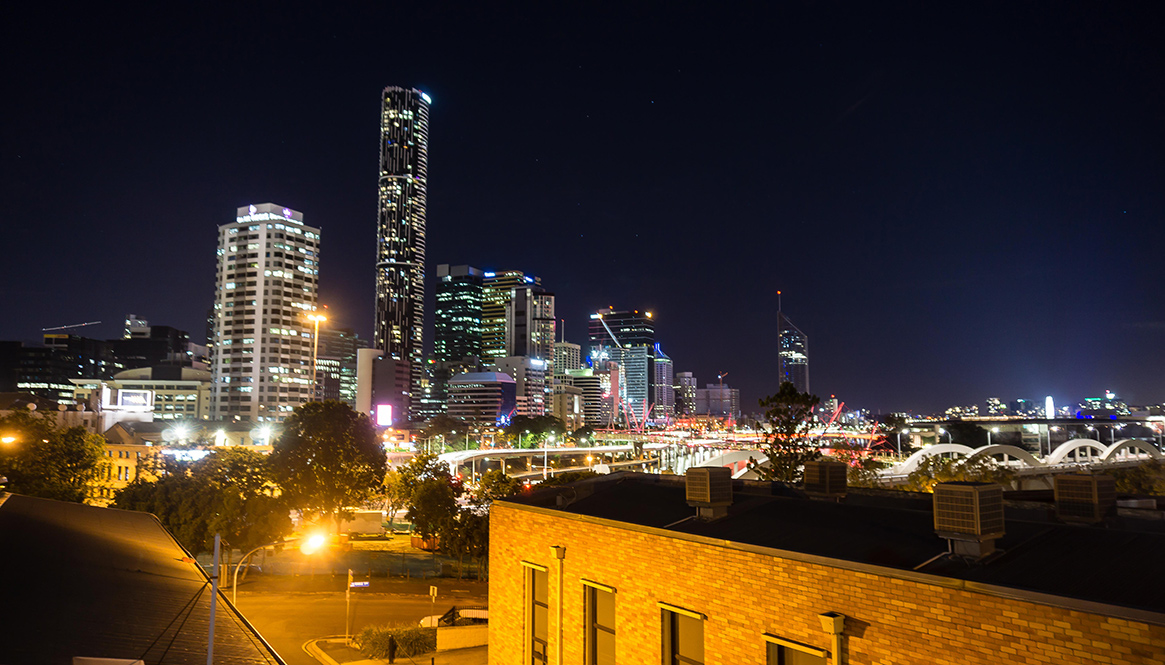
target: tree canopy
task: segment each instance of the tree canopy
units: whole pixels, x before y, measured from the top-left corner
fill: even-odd
[[[357,506],[373,494],[382,483],[386,465],[385,453],[369,419],[342,402],[330,401],[304,403],[283,423],[280,437],[274,442],[270,462],[273,475],[292,506],[333,518],[338,530],[342,516],[349,507]]]
[[[245,550],[278,540],[292,531],[288,504],[278,495],[272,480],[267,457],[257,451],[236,447],[222,447],[197,462],[165,461],[159,479],[151,481],[140,477],[116,494],[114,505],[119,508],[154,513],[185,547],[194,553],[210,550],[215,532],[220,533],[231,547]]]
[[[81,427],[60,428],[51,417],[24,410],[18,410],[0,419],[0,437],[12,441],[0,444],[0,475],[8,478],[6,489],[14,493],[73,502],[82,502],[91,496],[107,465],[104,439],[99,435],[90,433]]]
[[[782,382],[777,393],[759,400],[759,405],[765,409],[764,416],[771,429],[765,435],[763,449],[768,458],[768,464],[759,463],[754,459],[750,459],[748,467],[763,479],[794,483],[801,479],[804,464],[821,456],[818,446],[807,438],[812,423],[813,411],[820,401],[816,395],[799,392],[791,382]]]
[[[540,443],[551,435],[560,437],[566,433],[566,424],[560,419],[550,415],[542,415],[538,416],[515,416],[504,430],[504,438],[516,447],[534,447],[535,443]]]

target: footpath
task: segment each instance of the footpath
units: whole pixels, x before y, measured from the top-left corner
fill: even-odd
[[[383,659],[366,659],[358,649],[348,646],[344,637],[329,637],[310,641],[303,646],[304,650],[323,665],[377,665],[390,662]],[[488,665],[488,645],[440,652],[432,652],[411,657],[398,655],[394,665]]]

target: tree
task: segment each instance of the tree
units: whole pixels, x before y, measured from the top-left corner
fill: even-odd
[[[105,442],[101,436],[88,432],[82,427],[59,428],[51,417],[24,410],[19,410],[0,419],[0,436],[13,439],[10,443],[0,444],[0,474],[8,478],[7,491],[38,497],[81,503],[90,497],[106,465]]]
[[[387,458],[368,418],[342,402],[331,400],[323,402],[309,402],[302,405],[284,422],[280,436],[274,443],[270,461],[274,476],[292,505],[334,519],[338,531],[346,510],[363,502],[382,484]]]
[[[382,484],[381,495],[384,502],[385,508],[389,515],[390,528],[396,515],[407,506],[411,497],[411,490],[406,484],[402,472],[395,468],[391,468],[386,471]]]
[[[543,441],[550,435],[562,436],[566,431],[566,425],[561,419],[548,415],[539,416],[515,416],[504,430],[504,438],[516,446],[534,447],[534,443]]]
[[[438,479],[430,478],[419,483],[414,490],[410,504],[408,516],[413,526],[413,530],[425,540],[439,534],[447,528],[449,522],[456,519],[458,507],[453,489],[448,483]]]
[[[566,472],[554,475],[539,483],[539,487],[547,487],[563,485],[598,476],[599,474],[593,471],[587,470],[582,471],[574,471]]]
[[[476,503],[487,508],[494,500],[503,499],[518,493],[522,488],[522,484],[509,476],[499,469],[486,472],[482,477],[474,497]]]
[[[782,382],[777,393],[759,400],[759,405],[765,409],[764,416],[771,429],[766,433],[763,449],[768,458],[768,465],[761,464],[751,457],[748,467],[763,479],[792,483],[800,481],[804,464],[820,457],[821,453],[816,445],[808,440],[807,435],[812,424],[813,410],[819,403],[819,398],[813,394],[799,392],[791,382]]]
[[[285,499],[276,495],[266,456],[252,450],[231,447],[216,449],[202,460],[192,463],[165,461],[159,478],[153,482],[140,477],[117,494],[114,503],[115,507],[154,513],[187,549],[196,554],[212,549],[214,533],[220,533],[231,548],[246,550],[281,539],[293,530]]]
[[[1165,494],[1165,465],[1156,460],[1149,460],[1130,468],[1111,469],[1108,473],[1114,477],[1116,482],[1115,488],[1118,494],[1145,495],[1161,496]]]
[[[428,440],[439,437],[444,441],[450,438],[453,432],[458,431],[465,432],[467,427],[465,423],[461,420],[445,414],[438,414],[428,421],[425,428],[420,432],[419,437],[427,441]]]
[[[588,425],[585,425],[571,433],[570,437],[576,442],[584,438],[593,440],[595,432],[594,428]]]
[[[934,486],[940,483],[962,481],[997,483],[1007,485],[1013,480],[1014,474],[1009,470],[1001,466],[992,458],[986,455],[971,457],[944,457],[935,455],[922,458],[914,471],[909,474],[903,489],[926,492],[933,492]]]

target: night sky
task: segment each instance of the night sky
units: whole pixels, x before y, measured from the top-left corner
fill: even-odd
[[[1165,402],[1165,297],[1160,268],[1165,229],[1165,60],[1161,3],[871,3],[789,2],[773,9],[642,3],[496,11],[490,5],[377,2],[325,10],[278,3],[121,5],[5,3],[0,12],[3,87],[0,93],[0,339],[38,339],[41,328],[101,319],[81,335],[118,337],[125,313],[186,329],[201,341],[213,292],[217,225],[232,221],[239,205],[271,201],[303,211],[307,224],[322,227],[321,299],[334,321],[369,335],[373,320],[379,92],[386,84],[420,88],[432,96],[427,238],[430,290],[437,263],[526,270],[556,294],[568,341],[585,344],[586,316],[599,307],[651,310],[663,350],[705,384],[724,371],[750,411],[759,396],[776,391],[776,290],[790,319],[810,336],[812,392],[878,411],[926,412],[995,397],[1076,400],[1112,389],[1136,404]]]

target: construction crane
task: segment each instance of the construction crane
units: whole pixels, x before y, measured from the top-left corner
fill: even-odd
[[[63,330],[83,327],[100,324],[102,321],[93,321],[91,322],[53,327],[42,328],[42,332],[46,332],[58,330]]]

